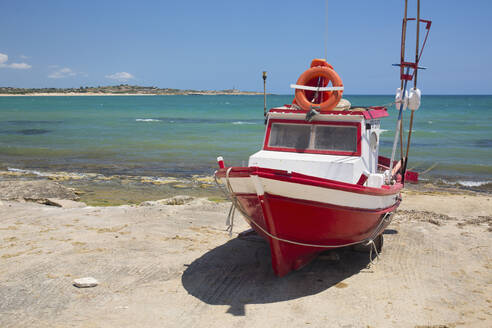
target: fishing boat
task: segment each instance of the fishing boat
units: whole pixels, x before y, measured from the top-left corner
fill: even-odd
[[[223,157],[218,158],[219,169],[215,173],[218,182],[224,185],[233,203],[228,218],[231,230],[235,209],[241,213],[254,231],[266,239],[270,247],[273,272],[282,277],[291,271],[300,269],[325,250],[355,245],[362,245],[379,252],[382,246],[382,234],[402,200],[401,191],[406,181],[417,181],[419,174],[406,170],[405,158],[394,159],[397,138],[400,132],[402,111],[408,106],[414,112],[420,105],[420,91],[415,87],[407,92],[407,81],[397,90],[396,101],[399,117],[391,159],[379,155],[380,121],[388,116],[388,108],[381,106],[360,107],[353,106],[342,98],[344,88],[341,78],[331,65],[324,59],[314,59],[309,67],[291,87],[295,89],[295,96],[292,103],[265,111],[266,128],[262,148],[250,156],[247,167],[226,166]],[[418,59],[414,64],[402,61],[399,67],[418,69]],[[408,69],[402,72],[402,81],[416,75],[408,74]]]

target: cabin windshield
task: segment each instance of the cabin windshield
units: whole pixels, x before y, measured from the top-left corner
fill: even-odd
[[[357,152],[357,126],[334,126],[324,125],[318,126],[314,125],[314,149],[353,152]]]
[[[307,149],[310,143],[311,127],[310,125],[288,124],[284,124],[276,123],[272,125],[270,136],[270,140],[269,145],[272,147],[290,148],[301,149]]]
[[[265,150],[275,150],[326,154],[356,156],[360,156],[360,125],[356,123],[340,123],[336,124],[332,122],[298,123],[271,122],[269,131],[265,145]]]

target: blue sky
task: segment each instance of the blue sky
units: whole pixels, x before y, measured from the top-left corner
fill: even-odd
[[[223,89],[235,87],[244,90],[262,90],[261,71],[268,70],[268,88],[270,92],[286,94],[292,93],[289,87],[308,66],[311,59],[325,56],[325,31],[326,17],[325,0],[289,1],[231,1],[208,0],[204,1],[27,1],[0,1],[0,86],[29,87],[69,87],[107,85],[123,83],[185,89]],[[492,94],[492,19],[492,1],[421,0],[422,18],[433,19],[430,37],[420,65],[430,68],[420,74],[419,84],[424,94]],[[390,66],[399,61],[401,22],[404,1],[363,0],[345,1],[328,0],[328,60],[335,68],[343,80],[346,94],[392,94],[399,85],[398,69]],[[414,54],[414,41],[410,34],[410,53]],[[409,0],[411,10],[416,9],[416,0]]]

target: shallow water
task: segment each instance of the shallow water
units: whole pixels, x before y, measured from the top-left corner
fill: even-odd
[[[259,149],[263,139],[263,96],[85,96],[59,97],[0,97],[0,166],[7,168],[23,168],[45,171],[96,172],[111,175],[117,174],[161,176],[165,175],[188,176],[194,174],[212,174],[216,167],[215,157],[222,154],[228,164],[242,165],[247,163],[249,155]],[[492,96],[423,96],[422,107],[416,112],[409,167],[421,172],[438,163],[433,169],[421,177],[452,184],[459,184],[488,189],[492,180]],[[397,111],[392,106],[389,110],[390,117],[382,120],[382,128],[388,130],[381,136],[381,155],[390,155]],[[383,105],[393,102],[393,96],[345,96],[355,105]],[[292,96],[268,96],[269,107],[290,103]],[[406,126],[409,121],[409,110],[403,119]]]

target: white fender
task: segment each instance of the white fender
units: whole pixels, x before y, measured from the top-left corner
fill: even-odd
[[[416,110],[420,107],[421,101],[421,91],[417,88],[413,88],[410,90],[409,97],[408,106],[410,110],[414,111]]]
[[[401,88],[399,88],[396,90],[395,101],[395,105],[397,110],[400,110],[402,103],[403,105],[403,110],[406,110],[406,108],[408,104],[408,92],[406,89],[405,91],[404,97]]]

